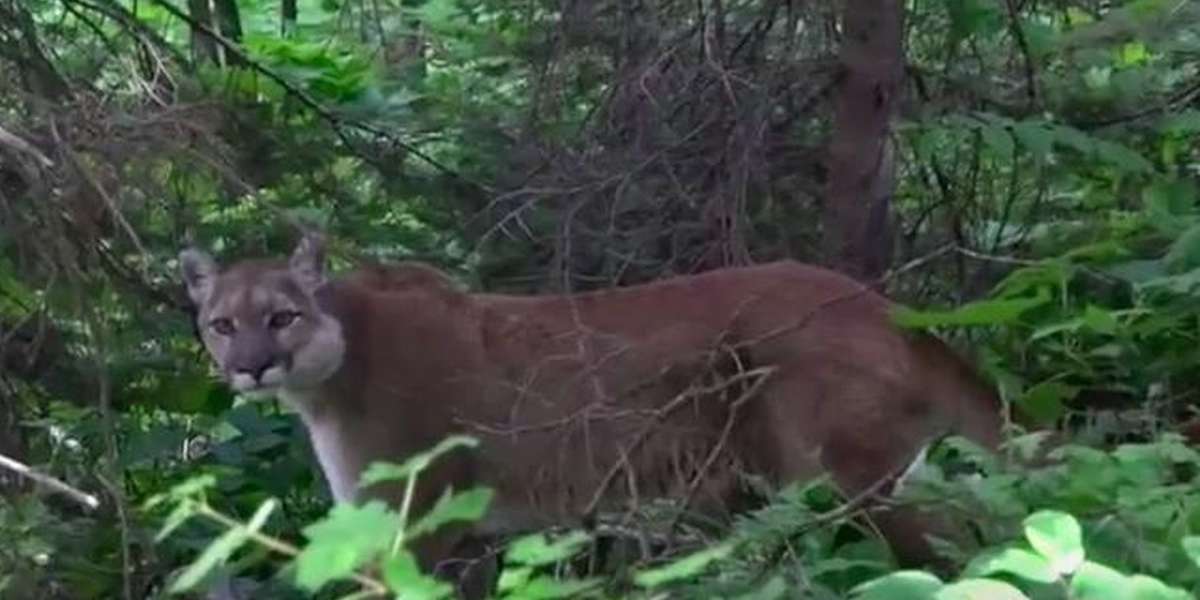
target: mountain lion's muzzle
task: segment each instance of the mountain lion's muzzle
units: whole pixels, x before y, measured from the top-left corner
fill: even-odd
[[[275,388],[282,385],[291,366],[290,354],[282,350],[269,332],[252,330],[234,334],[237,339],[231,341],[229,357],[224,367],[226,377],[238,391],[248,391],[263,388]]]

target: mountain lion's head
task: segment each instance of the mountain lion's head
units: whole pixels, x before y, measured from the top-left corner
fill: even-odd
[[[256,397],[272,395],[282,389],[298,391],[314,388],[334,374],[342,365],[345,344],[339,322],[319,307],[314,293],[325,283],[323,267],[323,243],[319,235],[309,234],[302,238],[289,261],[245,261],[223,271],[207,253],[194,249],[185,249],[178,258],[189,295],[197,308],[197,324],[204,344],[223,376],[237,392]]]

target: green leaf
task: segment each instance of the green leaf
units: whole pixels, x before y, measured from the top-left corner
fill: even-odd
[[[389,547],[400,525],[399,515],[387,509],[382,501],[372,501],[361,507],[347,504],[338,504],[332,509],[327,517],[305,528],[302,533],[311,541],[295,559],[297,584],[305,590],[315,591],[334,579],[344,577],[365,563],[378,553]]]
[[[502,573],[497,584],[498,591],[504,592],[522,587],[531,579],[535,568],[527,566],[505,568]]]
[[[231,528],[211,543],[194,562],[190,564],[170,586],[170,592],[174,594],[190,590],[203,580],[213,569],[226,562],[228,558],[250,539],[251,535],[259,530],[279,503],[273,499],[269,499],[260,505],[247,525]]]
[[[160,542],[170,535],[171,533],[193,516],[197,514],[197,507],[191,503],[180,503],[175,508],[168,516],[154,538],[154,542]]]
[[[169,460],[179,453],[179,448],[192,436],[186,428],[163,425],[144,430],[128,432],[123,442],[119,458],[123,467],[142,467],[156,465],[156,461]]]
[[[1054,50],[1058,42],[1059,33],[1054,27],[1042,22],[1027,17],[1022,19],[1020,25],[1027,41],[1030,53],[1035,58],[1044,58]]]
[[[934,597],[935,593],[945,585],[938,577],[923,571],[909,570],[901,570],[866,582],[858,586],[851,591],[851,595],[858,600],[928,600]]]
[[[993,3],[982,0],[947,0],[946,4],[950,19],[950,30],[952,42],[957,42],[972,36],[996,31],[1001,22],[1001,16],[998,7]]]
[[[731,597],[730,600],[778,600],[793,597],[789,593],[791,586],[784,577],[780,575],[773,576],[765,583],[743,594]]]
[[[578,531],[573,531],[562,536],[550,543],[543,533],[531,534],[518,539],[511,544],[506,554],[505,561],[510,564],[532,566],[541,566],[556,563],[571,557],[581,550],[582,546],[590,541],[591,537],[586,532]]]
[[[1082,530],[1074,517],[1066,513],[1052,510],[1041,510],[1024,519],[1024,529],[1026,537],[1033,548],[1049,561],[1052,568],[1058,573],[1067,574],[1074,572],[1084,561],[1084,551],[1082,545]]]
[[[1185,536],[1181,542],[1181,546],[1188,557],[1200,568],[1200,536]]]
[[[1057,124],[1048,126],[1052,134],[1054,143],[1067,146],[1075,150],[1085,156],[1092,156],[1096,150],[1096,138],[1076,128],[1070,126]]]
[[[456,521],[475,521],[481,518],[486,512],[493,496],[493,491],[483,487],[478,487],[461,493],[452,495],[449,491],[441,496],[436,504],[415,523],[411,527],[406,533],[408,537],[413,538],[431,532],[448,523]]]
[[[1080,389],[1055,380],[1048,380],[1039,383],[1026,390],[1017,402],[1020,408],[1030,416],[1041,423],[1051,423],[1061,417],[1065,410],[1065,401],[1074,397]]]
[[[700,573],[712,563],[729,555],[733,549],[733,544],[726,542],[694,553],[660,567],[644,570],[635,575],[634,580],[636,585],[646,588],[653,588],[670,582],[694,577]]]
[[[405,600],[436,600],[449,597],[454,593],[454,587],[448,582],[431,577],[422,573],[413,555],[408,550],[402,550],[395,555],[388,557],[383,561],[382,568],[383,579],[389,590]]]
[[[986,579],[968,579],[944,586],[932,596],[937,600],[1027,600],[1027,596],[1018,589],[1010,584],[1001,581]]]
[[[1085,309],[1082,320],[1085,326],[1097,333],[1111,335],[1118,331],[1120,324],[1113,312],[1090,304]]]
[[[276,417],[267,417],[262,413],[261,404],[251,403],[246,403],[231,409],[221,415],[221,419],[227,422],[247,437],[275,433],[286,426],[286,422]]]
[[[939,127],[929,127],[921,130],[914,143],[916,152],[918,157],[921,161],[928,162],[938,155],[939,149],[945,144],[946,133],[944,129]]]
[[[1142,205],[1152,225],[1166,234],[1177,235],[1188,227],[1193,221],[1196,213],[1197,191],[1194,184],[1185,180],[1160,178],[1143,188],[1141,195]]]
[[[188,591],[194,587],[215,568],[226,561],[230,555],[242,546],[248,538],[238,529],[231,529],[222,534],[207,547],[198,558],[194,561],[174,580],[169,589],[172,594],[176,594]]]
[[[1120,572],[1103,565],[1086,560],[1078,569],[1072,578],[1070,586],[1070,592],[1072,600],[1124,600],[1131,597],[1132,581]]]
[[[602,583],[602,579],[596,578],[581,580],[557,579],[546,576],[538,576],[513,589],[510,594],[506,594],[505,598],[525,600],[547,600],[576,597],[590,589],[595,587]]]
[[[1012,574],[1027,580],[1043,583],[1053,583],[1059,580],[1059,575],[1042,556],[1028,550],[1013,547],[1003,549],[980,555],[970,563],[964,574],[973,577],[987,576],[1002,573]]]
[[[1149,61],[1149,53],[1145,44],[1137,41],[1132,41],[1124,44],[1117,50],[1117,61],[1120,66],[1135,66]]]
[[[1188,135],[1200,132],[1200,110],[1191,109],[1165,116],[1158,126],[1159,131],[1166,134],[1177,135]]]
[[[1103,272],[1133,284],[1140,284],[1166,275],[1165,264],[1160,260],[1132,260],[1105,266]]]
[[[1095,21],[1095,17],[1082,8],[1074,6],[1071,6],[1065,11],[1067,24],[1074,27],[1091,23]]]
[[[452,33],[455,29],[454,25],[456,20],[460,18],[462,14],[461,10],[454,0],[428,0],[421,4],[418,10],[422,23],[434,30],[446,33]]]
[[[1169,273],[1176,274],[1187,272],[1200,266],[1200,225],[1194,225],[1188,229],[1173,242],[1164,259]]]
[[[1169,586],[1157,579],[1140,574],[1129,577],[1130,589],[1130,599],[1135,600],[1188,600],[1193,597],[1182,589]]]
[[[969,303],[948,311],[920,311],[901,306],[894,309],[893,319],[899,326],[907,328],[925,328],[937,326],[997,325],[1017,322],[1023,312],[1047,303],[1050,299],[1049,293],[1044,289],[1040,289],[1034,298],[1003,299],[983,300]]]
[[[1052,153],[1054,141],[1054,134],[1044,124],[1036,122],[1019,122],[1013,125],[1013,135],[1038,161],[1044,160]]]
[[[189,478],[182,482],[171,487],[167,492],[154,495],[145,501],[143,507],[146,511],[168,500],[180,501],[201,495],[206,489],[217,486],[216,476],[209,474],[204,474]]]
[[[18,272],[10,260],[5,256],[0,256],[0,311],[5,312],[11,311],[15,314],[21,314],[27,311],[25,307],[37,306],[40,301],[36,292],[28,287],[17,275]]]
[[[453,435],[443,440],[433,448],[413,456],[400,465],[384,462],[374,462],[360,475],[359,486],[361,488],[385,481],[405,479],[425,470],[437,458],[459,447],[474,447],[478,446],[478,440],[469,436]]]
[[[980,132],[985,143],[989,150],[994,153],[996,159],[1006,160],[1011,159],[1015,144],[1012,137],[1004,126],[998,125],[988,125],[981,128]]]
[[[1106,140],[1096,140],[1096,157],[1107,162],[1127,172],[1142,173],[1151,173],[1155,171],[1154,165],[1139,153],[1122,144]]]
[[[184,372],[163,381],[158,387],[153,397],[163,408],[171,411],[189,414],[215,414],[226,407],[220,406],[212,406],[210,399],[220,400],[221,396],[210,394],[213,387],[223,388],[224,386],[215,385],[211,376],[204,372]]]

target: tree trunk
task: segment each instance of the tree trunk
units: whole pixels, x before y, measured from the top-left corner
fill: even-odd
[[[281,0],[281,34],[284,38],[294,33],[298,18],[298,13],[297,0]]]
[[[904,72],[904,58],[902,42],[904,9],[901,0],[843,0],[841,59],[843,71],[837,100],[833,135],[829,150],[829,181],[823,216],[824,249],[831,266],[864,280],[874,279],[887,268],[892,253],[891,200],[894,188],[894,162],[890,139],[890,124]]]
[[[213,5],[216,10],[216,20],[219,24],[221,34],[228,40],[239,43],[241,42],[243,35],[238,6],[236,0],[213,0]],[[236,60],[234,56],[229,56],[229,60]]]
[[[191,44],[193,60],[198,64],[206,62],[223,66],[239,65],[241,59],[227,51],[209,32],[215,33],[230,42],[240,42],[242,35],[240,19],[236,0],[188,0],[188,13],[195,23],[203,25],[208,31],[194,26],[191,31]]]

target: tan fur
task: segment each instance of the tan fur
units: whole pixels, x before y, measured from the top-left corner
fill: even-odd
[[[301,412],[338,498],[398,497],[397,485],[357,494],[345,483],[374,459],[397,462],[457,431],[481,438],[481,448],[456,454],[423,480],[420,504],[425,506],[449,484],[460,490],[482,483],[497,491],[487,529],[506,530],[575,523],[598,511],[623,510],[654,497],[689,498],[693,507],[720,509],[736,495],[739,471],[761,474],[778,486],[826,471],[851,495],[904,467],[922,445],[942,433],[960,433],[990,447],[999,441],[998,398],[936,338],[900,331],[889,321],[890,302],[840,274],[790,261],[720,270],[603,292],[533,297],[465,293],[429,267],[373,267],[318,286],[308,301],[280,288],[303,260],[303,247],[291,263],[245,262],[212,277],[213,290],[204,297],[203,278],[189,287],[199,299],[202,330],[213,306],[256,288],[334,317],[344,341],[335,375],[316,385],[282,385],[281,395]],[[899,513],[879,521],[901,558],[910,562],[929,558],[915,515]],[[427,541],[421,549],[426,565],[442,558],[467,531],[459,529]],[[317,325],[305,331],[318,345],[331,344]],[[219,365],[224,360],[210,333],[204,338]],[[260,309],[242,304],[234,308],[248,316]]]

